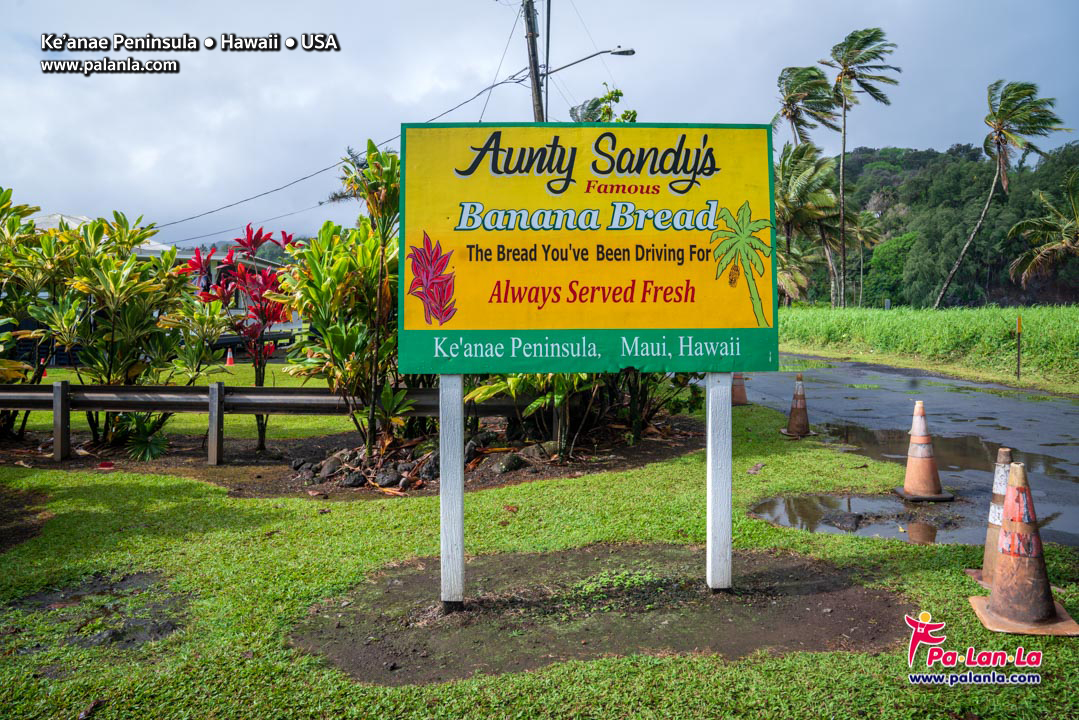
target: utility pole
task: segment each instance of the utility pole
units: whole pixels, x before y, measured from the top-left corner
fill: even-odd
[[[536,26],[537,21],[534,0],[523,0],[523,12],[525,23],[531,83],[534,117],[535,122],[544,122],[545,118],[541,87],[542,82],[539,70],[537,43],[538,32]]]

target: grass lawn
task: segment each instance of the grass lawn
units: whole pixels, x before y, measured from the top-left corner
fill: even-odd
[[[272,415],[269,420],[267,438],[271,440],[311,437],[354,431],[353,423],[345,416],[310,416]],[[208,414],[184,414],[173,415],[164,429],[165,434],[202,435],[208,431]],[[237,362],[227,373],[218,374],[202,379],[201,385],[219,381],[227,385],[254,386],[254,373],[251,364]],[[257,438],[254,416],[249,415],[225,415],[224,424],[225,438]],[[288,366],[282,362],[268,365],[266,386],[297,387],[303,385],[303,381],[282,372]],[[52,435],[52,412],[31,412],[27,425],[27,430],[46,436]],[[50,368],[44,384],[64,379],[78,385],[78,379],[73,371],[67,368]],[[72,431],[90,433],[84,413],[72,413]],[[324,380],[310,380],[307,387],[322,389],[326,387]]]
[[[304,498],[234,499],[220,488],[174,476],[74,473],[0,466],[0,484],[48,493],[51,518],[39,535],[0,556],[0,716],[16,718],[74,718],[94,700],[104,700],[93,718],[242,718],[689,717],[1059,718],[1079,716],[1079,639],[999,636],[982,629],[965,598],[982,592],[960,569],[980,564],[980,546],[913,546],[899,541],[808,533],[747,518],[744,511],[754,499],[777,494],[842,490],[885,492],[901,479],[902,467],[848,456],[810,441],[789,442],[775,432],[784,422],[779,413],[753,406],[734,408],[734,535],[736,548],[777,548],[864,569],[946,623],[947,648],[1043,650],[1042,686],[911,687],[907,681],[906,645],[878,655],[845,652],[756,655],[734,662],[711,656],[633,657],[555,664],[539,671],[427,686],[390,688],[359,684],[317,659],[286,648],[285,637],[311,604],[345,591],[388,562],[438,554],[438,497],[326,504]],[[624,473],[540,481],[466,495],[466,546],[468,553],[539,552],[602,542],[704,543],[704,455],[700,452]],[[51,621],[63,612],[31,613],[9,607],[16,597],[77,581],[94,572],[160,571],[172,591],[190,597],[181,631],[132,650],[63,644],[76,627]],[[1058,601],[1079,615],[1079,553],[1050,545],[1045,550]],[[507,504],[520,508],[505,526]],[[759,475],[745,474],[758,461],[765,464]]]

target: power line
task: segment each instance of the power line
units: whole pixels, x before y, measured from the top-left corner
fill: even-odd
[[[340,160],[335,163],[278,187],[208,211],[156,226],[160,229],[203,217],[250,201],[279,191],[333,169],[341,165],[345,160]],[[509,76],[505,80],[494,83],[484,88],[466,100],[425,121],[425,123],[433,122],[473,101],[484,93],[505,84],[520,84],[528,79],[526,67]],[[398,134],[376,145],[381,148],[402,136]]]
[[[596,51],[601,51],[590,31],[574,0],[570,0],[570,3],[582,26],[593,45],[593,46]],[[611,80],[613,87],[617,87],[617,83],[610,68],[601,54],[600,60],[604,66]]]
[[[511,42],[522,13],[520,8],[515,17],[514,23],[508,38],[502,55],[495,73],[492,82],[496,82],[499,75]],[[494,88],[493,84],[488,90],[484,105],[478,121],[482,122],[486,110],[492,93]]]
[[[218,212],[278,191],[289,187],[310,178],[337,167],[344,161],[339,161],[331,165],[281,186],[217,208],[195,215],[167,223],[158,226],[158,228],[162,228],[178,224]]]
[[[231,228],[170,242],[165,244],[174,245],[199,240],[221,234],[241,231],[245,229],[246,225],[237,227]],[[258,225],[291,216],[320,207],[326,203],[321,201],[315,205],[273,217],[251,222],[250,225]]]
[[[545,59],[544,72],[547,73],[550,69],[551,31],[551,0],[546,0],[546,18]],[[545,92],[545,98],[544,116],[549,122],[549,77],[547,77],[544,88]]]

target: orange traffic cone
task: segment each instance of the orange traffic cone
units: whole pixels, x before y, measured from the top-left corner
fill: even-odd
[[[1004,501],[1007,489],[1012,457],[1011,448],[1000,447],[998,451],[994,472],[992,492],[983,558],[982,569],[967,569],[963,571],[985,588],[991,589],[998,556],[998,542]]]
[[[998,557],[990,596],[969,597],[970,602],[983,626],[992,631],[1015,634],[1073,636],[1079,635],[1079,626],[1053,598],[1048,579],[1034,507],[1024,463],[1011,463],[998,543]]]
[[[235,362],[232,349],[230,347],[227,352],[226,365],[229,366],[234,366]]]
[[[798,373],[796,377],[794,395],[792,401],[787,427],[779,430],[784,435],[798,439],[810,435],[817,435],[809,427],[807,409],[802,374]]]
[[[731,400],[732,406],[741,406],[749,404],[746,393],[743,373],[733,373]]]
[[[42,375],[42,379],[48,378],[47,370],[47,366],[45,358],[40,359],[40,363],[43,368]]]
[[[939,502],[954,500],[954,495],[943,492],[933,451],[932,440],[929,435],[923,401],[918,400],[915,404],[909,443],[904,486],[894,491],[906,501],[930,501]]]

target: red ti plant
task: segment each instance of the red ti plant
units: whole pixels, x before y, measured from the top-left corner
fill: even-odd
[[[420,299],[424,306],[425,320],[428,325],[432,324],[432,318],[438,320],[440,326],[449,321],[456,313],[454,294],[455,273],[446,273],[453,251],[443,254],[439,243],[432,244],[428,234],[424,232],[424,247],[411,246],[407,257],[411,260],[413,277],[408,293]]]
[[[209,285],[209,290],[198,293],[198,298],[204,302],[219,301],[227,314],[232,330],[242,339],[254,366],[256,386],[264,386],[267,362],[275,349],[275,344],[266,340],[266,336],[275,324],[288,322],[291,314],[286,306],[271,297],[280,291],[278,272],[272,269],[258,269],[250,263],[262,245],[269,241],[283,247],[293,244],[293,236],[282,231],[280,240],[275,240],[272,232],[266,233],[261,227],[255,232],[249,223],[244,236],[235,239],[235,244],[220,262],[216,281]],[[196,275],[199,287],[210,276],[211,270],[209,262],[216,249],[203,257],[198,249],[184,271]],[[259,451],[264,451],[268,416],[256,415]],[[232,300],[238,296],[241,300],[239,309],[232,307]],[[240,257],[235,257],[238,250]]]

